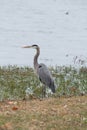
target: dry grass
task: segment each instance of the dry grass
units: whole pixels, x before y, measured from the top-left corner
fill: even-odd
[[[0,130],[87,130],[87,96],[78,96],[76,97],[72,97],[64,98],[66,97],[56,98],[47,98],[42,100],[38,99],[34,99],[25,101],[5,101],[0,103]]]

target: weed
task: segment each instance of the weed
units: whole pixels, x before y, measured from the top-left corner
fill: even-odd
[[[30,90],[36,97],[41,97],[42,91],[42,86],[33,69],[29,67],[22,67],[14,66],[8,65],[10,66],[6,66],[0,67],[0,99],[1,101],[7,99],[13,100],[16,99],[22,99],[26,97],[26,90]],[[56,84],[57,86],[56,95],[58,96],[67,95],[65,96],[82,95],[87,94],[87,69],[86,67],[82,67],[78,69],[75,68],[71,66],[68,67],[64,66],[56,66],[55,68],[51,67],[49,68],[52,73],[53,76]],[[28,95],[28,91],[27,92]]]

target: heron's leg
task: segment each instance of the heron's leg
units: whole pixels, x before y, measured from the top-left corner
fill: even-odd
[[[46,95],[46,86],[44,84],[42,87],[42,97],[43,99]]]

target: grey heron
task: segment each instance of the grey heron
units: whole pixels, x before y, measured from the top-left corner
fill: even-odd
[[[53,78],[49,70],[45,64],[41,63],[39,65],[38,60],[38,58],[40,54],[40,47],[37,45],[34,45],[30,46],[23,46],[23,48],[32,48],[36,49],[36,53],[34,57],[34,68],[39,78],[39,79],[44,85],[43,93],[45,97],[46,90],[46,86],[50,88],[53,93],[55,93],[55,90],[56,86],[54,82]]]

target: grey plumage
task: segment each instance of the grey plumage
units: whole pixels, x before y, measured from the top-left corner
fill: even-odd
[[[39,63],[39,67],[37,69],[37,73],[41,82],[47,86],[51,89],[54,94],[55,92],[55,86],[54,81],[50,72],[46,66],[46,65],[41,63],[40,65]]]
[[[24,46],[24,48],[33,48],[37,50],[35,51],[37,51],[35,56],[34,57],[34,68],[40,80],[44,85],[49,87],[53,93],[55,93],[55,89],[56,87],[54,83],[54,81],[50,72],[46,65],[42,63],[40,64],[38,64],[38,57],[40,54],[40,49],[38,45],[34,45],[30,46]]]

